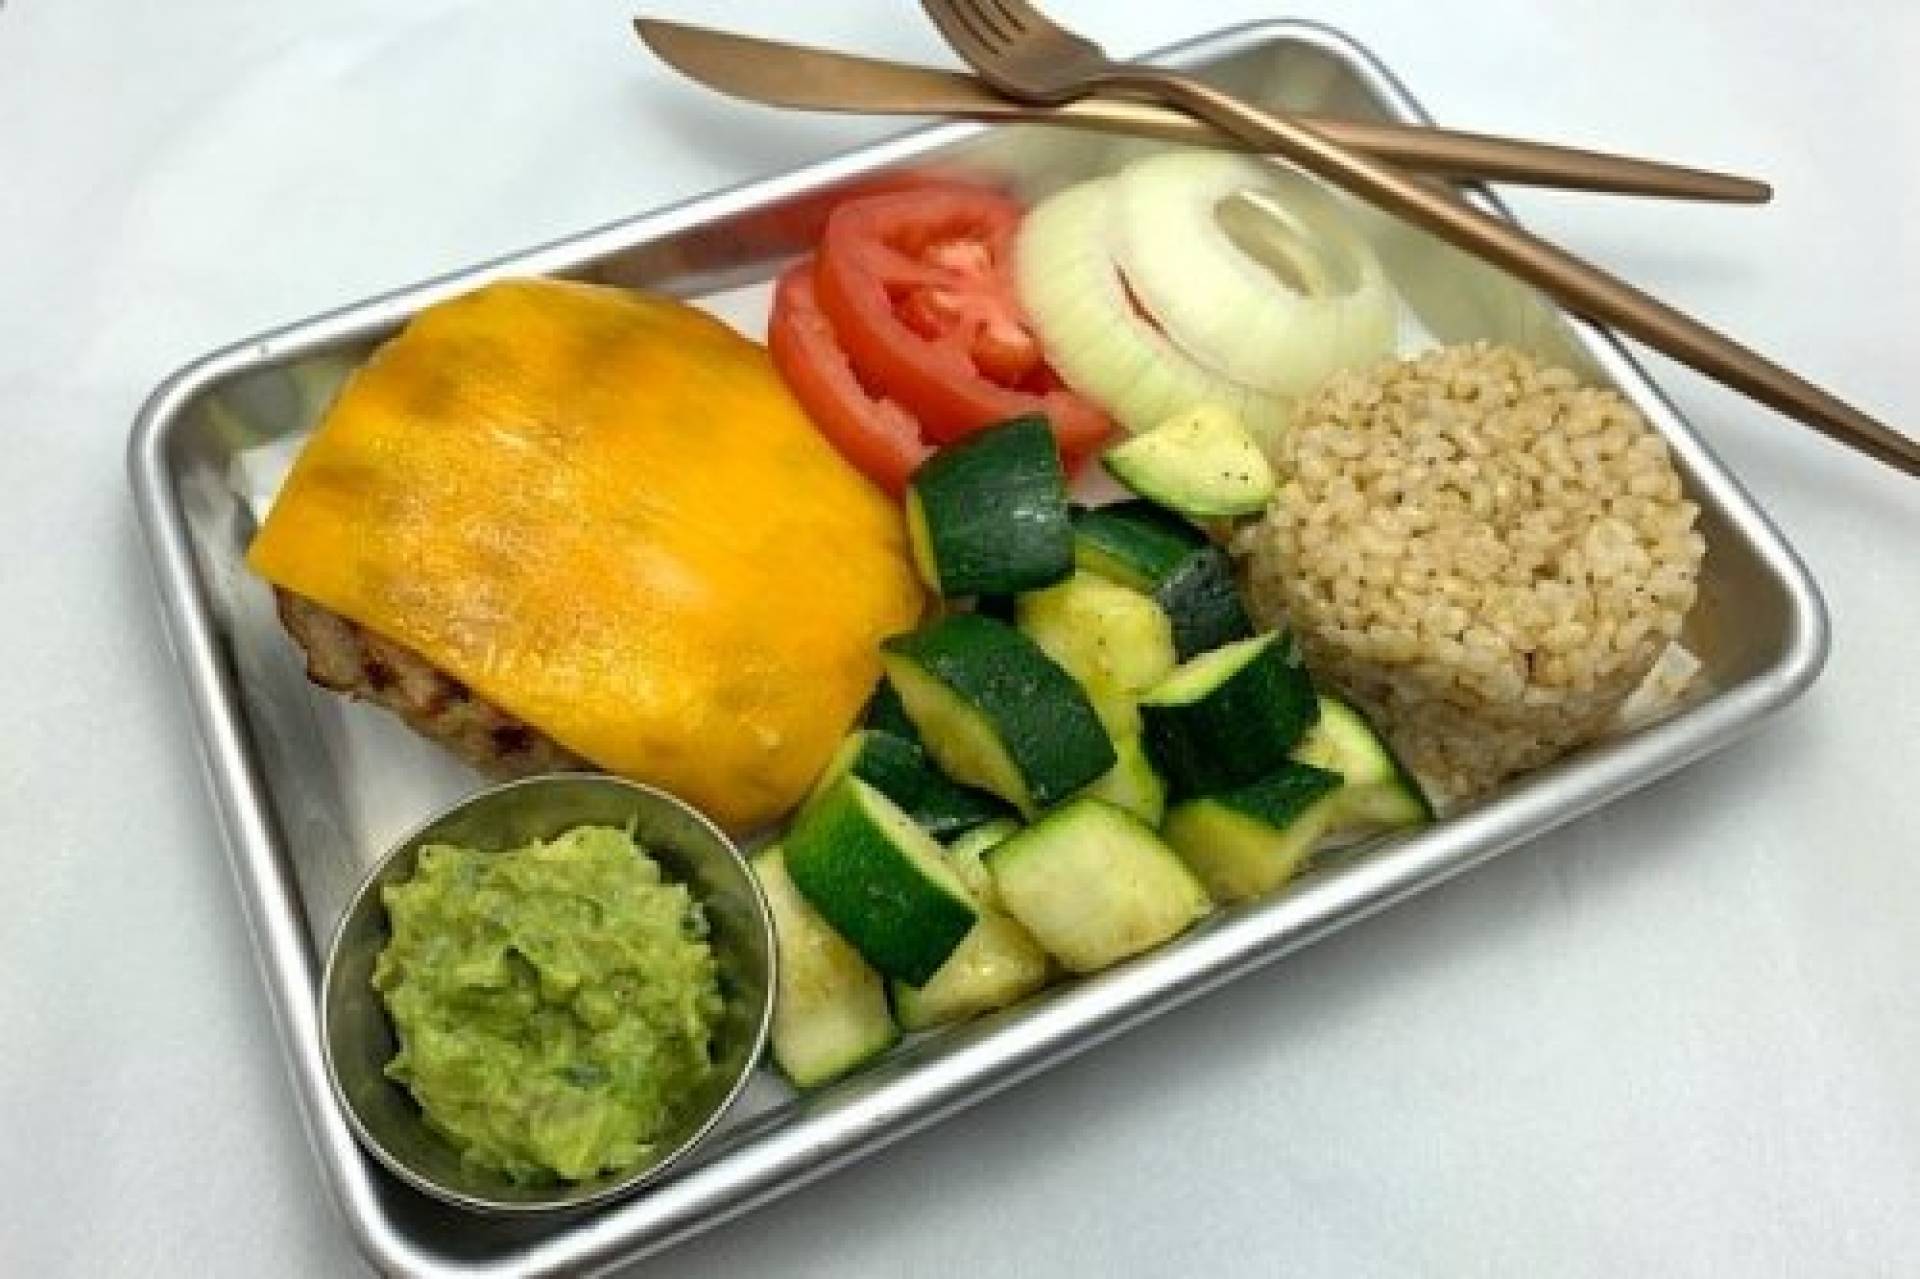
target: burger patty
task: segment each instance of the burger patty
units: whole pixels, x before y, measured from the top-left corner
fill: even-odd
[[[495,776],[507,777],[587,767],[584,761],[542,733],[485,700],[417,654],[300,595],[276,588],[277,609],[283,625],[305,654],[308,679],[320,687],[391,710],[416,731],[447,748],[481,770]]]

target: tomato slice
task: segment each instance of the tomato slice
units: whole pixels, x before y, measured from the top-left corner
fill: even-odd
[[[904,493],[910,474],[934,449],[922,440],[919,425],[911,415],[891,400],[874,396],[861,384],[817,300],[812,260],[803,261],[785,272],[776,284],[769,326],[769,353],[788,387],[821,432],[849,462],[895,497]]]
[[[1111,431],[1111,423],[1096,406],[1063,387],[1045,363],[1040,343],[1019,305],[1013,281],[1012,252],[1020,208],[1005,196],[983,188],[947,183],[850,200],[830,214],[820,243],[816,272],[818,303],[863,382],[882,389],[918,421],[928,437],[944,444],[1016,415],[1042,413],[1049,417],[1068,463],[1088,455]]]

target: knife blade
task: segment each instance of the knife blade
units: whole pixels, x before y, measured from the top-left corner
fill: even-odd
[[[1013,103],[969,74],[836,52],[644,16],[633,21],[638,37],[662,60],[691,79],[728,95],[772,106],[829,112],[954,117],[987,122],[1032,122],[1150,137],[1178,143],[1243,149],[1224,134],[1178,111],[1118,98],[1088,97],[1057,107]],[[1772,197],[1768,184],[1742,176],[1583,149],[1475,133],[1302,114],[1295,117],[1332,140],[1426,175],[1459,180],[1484,180],[1563,189],[1733,203],[1763,204]]]

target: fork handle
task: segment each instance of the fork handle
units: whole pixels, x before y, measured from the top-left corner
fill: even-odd
[[[1314,129],[1267,112],[1202,82],[1169,73],[1122,68],[1096,78],[1096,87],[1132,95],[1153,97],[1178,106],[1253,145],[1272,152],[1390,213],[1396,214],[1456,246],[1506,270],[1588,318],[1613,326],[1728,386],[1906,474],[1920,476],[1920,444],[1748,348],[1623,281],[1511,223],[1478,210],[1447,191],[1415,181],[1398,170],[1328,140]]]

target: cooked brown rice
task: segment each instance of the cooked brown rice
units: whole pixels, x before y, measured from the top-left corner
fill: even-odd
[[[1252,605],[1264,623],[1291,621],[1317,674],[1358,701],[1416,773],[1455,801],[1477,795],[1504,778],[1546,762],[1602,730],[1677,635],[1694,598],[1704,544],[1664,440],[1614,391],[1580,387],[1573,374],[1501,346],[1450,347],[1363,373],[1337,375],[1302,403],[1292,428],[1275,448],[1283,486],[1267,515],[1239,535]]]

